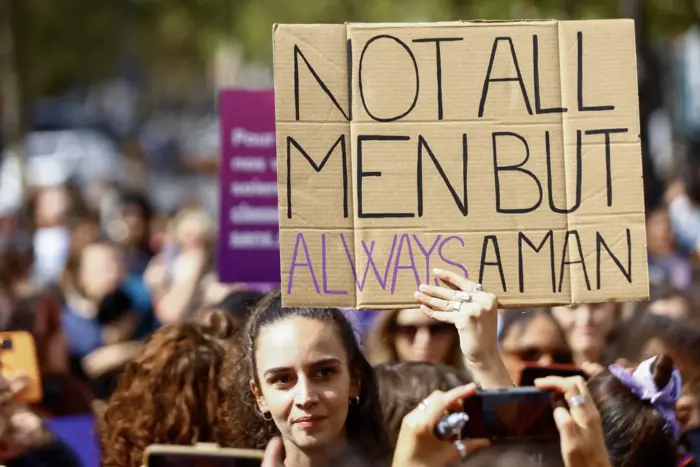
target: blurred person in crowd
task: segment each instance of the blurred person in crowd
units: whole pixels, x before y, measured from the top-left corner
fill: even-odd
[[[26,404],[16,401],[16,397],[26,386],[26,380],[22,375],[14,374],[7,377],[0,377],[0,462],[5,467],[77,467],[81,464],[74,452],[51,433],[40,418]]]
[[[392,362],[415,361],[442,363],[447,364],[467,375],[457,333],[453,325],[435,320],[427,316],[418,309],[404,309],[402,310],[389,310],[379,313],[368,335],[366,353],[370,362],[374,365]]]
[[[227,402],[231,404],[230,423],[235,434],[246,447],[263,449],[274,436],[282,437],[284,465],[288,467],[315,465],[383,465],[390,460],[391,452],[383,422],[375,374],[358,345],[353,329],[341,310],[312,308],[282,308],[279,292],[267,294],[247,324],[244,356],[230,376],[233,388]],[[245,377],[249,379],[247,387],[240,380]]]
[[[468,383],[464,375],[448,365],[428,362],[392,362],[378,365],[374,367],[379,388],[381,405],[385,424],[392,446],[396,443],[403,419],[412,410],[424,399],[437,390],[446,391]]]
[[[199,442],[221,443],[228,435],[229,426],[222,410],[224,398],[228,397],[227,388],[220,377],[227,359],[231,358],[230,339],[235,328],[227,313],[214,311],[198,320],[163,327],[152,335],[136,359],[128,364],[98,423],[98,430],[103,467],[142,467],[144,449],[151,444],[192,445]]]
[[[677,402],[676,407],[678,418],[680,424],[681,432],[700,429],[700,381],[695,380],[684,384],[683,390],[681,396]]]
[[[146,197],[136,192],[123,191],[118,194],[115,214],[107,223],[107,230],[109,237],[121,247],[125,256],[126,267],[130,274],[142,276],[153,256],[150,241],[150,230],[153,214],[151,206]]]
[[[219,310],[229,315],[236,329],[243,329],[256,306],[264,297],[264,293],[254,290],[240,290],[228,294],[225,298],[215,305],[202,310],[197,314],[204,314],[208,313],[212,310]]]
[[[606,352],[615,339],[615,334],[622,319],[618,303],[596,303],[594,304],[583,304],[566,307],[554,307],[551,311],[564,332],[568,345],[572,352],[574,364],[580,365],[585,362],[609,364],[612,359]]]
[[[646,221],[647,231],[647,247],[649,263],[649,279],[652,284],[658,284],[668,280],[675,289],[685,290],[690,286],[692,274],[692,267],[689,260],[678,252],[675,241],[666,206],[655,209],[648,213]]]
[[[548,366],[555,364],[573,364],[573,356],[568,346],[563,332],[549,310],[545,309],[534,309],[530,310],[503,310],[502,315],[502,324],[498,338],[502,358],[514,382],[519,379],[522,367],[526,362],[535,363],[539,365]]]
[[[136,278],[127,275],[118,246],[108,242],[97,241],[87,245],[70,258],[62,279],[62,287],[64,295],[64,306],[61,316],[63,329],[68,339],[70,352],[76,370],[85,369],[84,359],[92,355],[88,366],[94,370],[93,377],[106,373],[125,362],[114,362],[112,353],[105,367],[110,370],[96,370],[99,355],[104,355],[103,351],[93,355],[100,347],[116,345],[147,336],[154,329],[150,301],[142,283]],[[125,361],[131,357],[136,346],[131,345],[121,348],[130,350],[123,357]]]
[[[34,281],[42,285],[57,282],[68,259],[71,239],[70,222],[72,214],[78,209],[79,199],[71,199],[72,192],[68,186],[60,186],[41,189],[34,195],[33,206],[35,230],[33,242],[35,256],[34,267]]]
[[[652,299],[647,308],[648,313],[665,316],[688,322],[698,323],[698,318],[692,298],[684,292],[671,286],[670,284],[664,284],[652,289]]]
[[[206,213],[200,208],[185,208],[178,213],[170,226],[169,239],[165,245],[162,252],[153,259],[146,270],[144,277],[154,297],[156,317],[161,324],[169,324],[181,321],[190,316],[201,307],[213,304],[221,300],[231,289],[217,283],[213,260],[215,236],[215,226]]]
[[[647,465],[675,467],[679,459],[679,448],[678,441],[681,433],[675,409],[676,404],[681,395],[682,379],[670,356],[663,354],[643,361],[632,373],[620,365],[613,364],[601,374],[591,379],[587,385],[592,398],[601,414],[607,452],[613,467],[632,467]],[[549,385],[540,382],[538,387],[549,388]]]

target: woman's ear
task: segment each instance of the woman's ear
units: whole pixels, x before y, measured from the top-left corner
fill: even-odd
[[[249,383],[251,392],[252,392],[256,400],[258,407],[263,414],[267,411],[266,406],[265,400],[261,390],[257,383],[252,379],[251,379]]]

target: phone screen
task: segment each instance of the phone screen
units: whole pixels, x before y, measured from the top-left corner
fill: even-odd
[[[462,434],[463,438],[486,438],[496,442],[522,441],[524,439],[535,441],[549,441],[559,439],[559,434],[553,416],[553,395],[549,392],[532,389],[517,388],[512,390],[502,391],[484,391],[464,401],[464,411],[468,414],[469,419],[464,428]]]
[[[260,459],[224,457],[197,453],[198,454],[150,454],[148,457],[148,467],[260,467],[262,462]]]

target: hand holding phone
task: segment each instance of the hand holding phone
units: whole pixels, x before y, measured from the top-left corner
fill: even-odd
[[[529,441],[545,442],[550,441],[558,441],[559,433],[553,417],[553,412],[559,398],[551,392],[534,388],[514,388],[480,391],[472,397],[463,401],[464,411],[469,417],[468,422],[464,424],[461,434],[462,438],[483,438],[488,439],[494,444]]]
[[[29,403],[36,403],[42,400],[43,392],[38,360],[34,338],[29,332],[23,331],[0,333],[0,374],[10,382],[18,375],[22,375],[23,381],[27,384],[12,397],[17,400]]]

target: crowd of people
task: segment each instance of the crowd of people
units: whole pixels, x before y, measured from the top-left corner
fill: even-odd
[[[651,300],[638,303],[601,303],[546,309],[498,310],[498,297],[465,278],[446,271],[435,271],[444,286],[421,286],[415,293],[416,308],[370,312],[311,308],[282,309],[279,291],[242,284],[219,284],[215,267],[216,224],[201,208],[190,204],[173,213],[154,212],[146,197],[108,183],[89,197],[68,184],[35,190],[27,204],[0,210],[0,331],[30,331],[36,343],[44,397],[38,404],[26,405],[16,397],[23,389],[23,376],[6,373],[0,388],[0,465],[36,467],[81,465],[74,452],[47,428],[46,419],[74,414],[93,413],[104,467],[140,467],[148,445],[208,442],[223,446],[266,450],[265,463],[271,466],[352,466],[543,465],[636,467],[693,465],[700,422],[700,292],[694,257],[700,229],[692,229],[698,205],[690,185],[669,187],[667,201],[648,210],[648,230]],[[562,394],[564,402],[553,411],[560,438],[556,443],[495,443],[480,439],[439,439],[434,432],[439,419],[480,390],[507,389],[519,384],[524,363],[548,367],[562,364],[579,366],[588,377],[546,377],[533,382],[539,388]]]

